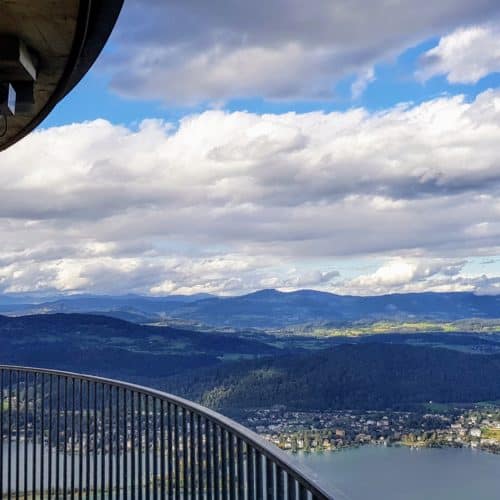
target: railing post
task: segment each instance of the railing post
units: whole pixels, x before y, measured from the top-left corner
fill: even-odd
[[[256,450],[255,454],[255,458],[256,480],[256,494],[257,500],[264,498],[263,485],[263,458],[260,452]]]
[[[135,424],[136,420],[135,405],[136,396],[135,398],[135,392],[131,392],[131,448],[130,452],[131,462],[131,499],[136,497],[136,435],[136,429]]]
[[[266,490],[268,499],[274,499],[275,497],[274,490],[275,486],[274,473],[274,465],[270,459],[266,455],[265,459],[266,467]]]
[[[200,414],[196,415],[197,437],[197,460],[198,468],[197,466],[198,487],[197,485],[198,493],[198,500],[204,500],[204,477],[203,473],[204,471],[203,456],[203,452],[204,446],[203,437],[202,418]]]
[[[212,479],[213,469],[214,471],[213,461],[212,446],[214,441],[213,438],[213,428],[211,423],[208,418],[204,418],[205,432],[205,438],[206,460],[206,478],[207,500],[213,500],[214,497],[213,493],[215,488]]]
[[[195,500],[197,487],[196,478],[196,460],[195,425],[194,416],[193,412],[189,412],[189,443],[190,457],[189,461],[190,465],[190,498]]]
[[[180,461],[179,454],[180,456],[179,445],[179,410],[176,404],[173,405],[174,417],[174,433],[173,440],[174,438],[175,460],[175,499],[178,500],[180,499],[180,487],[181,483],[180,478],[180,474],[181,470],[179,462]]]
[[[100,441],[101,447],[101,500],[105,500],[106,486],[106,466],[105,462],[106,452],[106,441],[105,436],[106,430],[105,391],[105,384],[103,383],[100,385],[101,389],[101,439]]]
[[[167,433],[168,447],[167,452],[168,474],[168,497],[169,499],[173,498],[174,490],[174,484],[173,480],[174,470],[174,453],[172,425],[172,411],[171,404],[169,401],[167,404]]]
[[[98,415],[98,384],[94,380],[93,387],[93,427],[94,431],[93,450],[93,478],[94,500],[98,500],[98,443],[99,434]]]
[[[33,440],[32,438],[33,446],[33,453],[32,457],[33,461],[32,468],[32,500],[35,500],[36,496],[36,481],[37,459],[37,422],[38,414],[37,416],[38,396],[37,392],[38,384],[38,375],[35,371],[33,378],[34,383],[33,388]],[[0,469],[3,475],[3,468],[0,464]],[[2,488],[0,488],[0,493],[3,493]],[[2,404],[3,402],[3,391],[2,393]],[[42,453],[43,451],[43,443],[42,445]],[[3,440],[3,434],[2,437]]]
[[[162,399],[160,402],[160,465],[160,482],[160,495],[162,499],[166,499],[166,489],[165,485],[166,477],[166,461],[165,424],[165,404]]]
[[[25,372],[24,383],[24,427],[23,431],[24,437],[24,451],[23,456],[24,464],[24,498],[28,498],[28,412],[29,396],[28,392],[29,388],[29,376],[28,372]]]
[[[254,449],[248,444],[246,445],[247,459],[247,482],[248,500],[254,500],[255,496],[256,485],[255,472],[255,456]]]

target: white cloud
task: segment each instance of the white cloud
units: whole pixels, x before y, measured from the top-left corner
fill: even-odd
[[[353,83],[351,86],[351,92],[353,99],[357,99],[361,97],[370,83],[372,83],[375,79],[375,71],[373,67],[361,73]]]
[[[379,61],[394,57],[403,50],[431,36],[438,36],[463,24],[484,22],[500,16],[500,5],[497,0],[443,0],[424,4],[409,0],[316,0],[312,2],[301,0],[256,0],[249,2],[226,0],[222,2],[162,0],[128,0],[112,40],[113,52],[103,62],[110,72],[112,88],[123,95],[183,104],[193,104],[206,101],[219,102],[240,97],[260,97],[274,99],[330,99],[335,82],[347,75],[359,75],[352,91],[356,97],[372,79],[366,70]]]
[[[485,281],[454,274],[455,267],[446,267],[441,261],[459,262],[470,256],[492,256],[500,254],[500,159],[497,140],[500,135],[500,91],[487,91],[470,103],[461,97],[443,97],[415,106],[400,106],[375,114],[358,108],[345,112],[272,115],[211,111],[184,118],[178,125],[147,120],[136,130],[101,120],[38,131],[1,155],[0,216],[0,290],[18,291],[51,289],[126,292],[214,291],[232,293],[268,286],[293,287],[350,288],[367,292],[404,288],[407,280],[415,286],[438,286],[485,287]],[[407,259],[373,276],[350,283],[335,274],[341,259],[385,255]],[[408,263],[407,258],[440,259],[438,277],[432,267]]]
[[[349,280],[345,280],[339,284],[338,291],[343,293],[369,295],[376,295],[394,293],[425,292],[448,292],[467,291],[482,294],[500,294],[500,276],[488,276],[484,274],[471,274],[466,272],[464,268],[467,262],[450,259],[422,258],[409,257],[407,258],[397,257],[384,262],[374,273],[361,275]]]
[[[374,294],[388,293],[396,291],[406,292],[413,291],[434,290],[437,286],[442,291],[453,291],[458,279],[461,283],[459,288],[463,289],[463,283],[460,274],[466,262],[441,259],[423,259],[398,257],[388,261],[371,274],[361,275],[345,283],[346,288],[356,293],[364,293],[369,290]]]
[[[420,79],[427,80],[438,75],[446,75],[448,82],[454,84],[474,84],[486,76],[492,73],[500,72],[500,24],[486,24],[457,29],[450,34],[441,38],[438,45],[425,53],[421,60],[421,67],[417,74]]]

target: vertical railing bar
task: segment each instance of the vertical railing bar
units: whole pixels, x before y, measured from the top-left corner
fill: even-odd
[[[108,498],[112,499],[113,491],[113,467],[114,463],[113,456],[113,406],[112,402],[113,396],[113,388],[112,384],[107,386],[108,392],[108,472],[109,476],[108,481]]]
[[[180,499],[180,478],[179,455],[179,432],[178,411],[178,407],[174,403],[173,407],[174,413],[174,432],[175,454],[175,499],[178,500]]]
[[[237,463],[238,499],[239,500],[245,500],[245,471],[244,467],[245,463],[245,459],[243,443],[242,439],[238,437],[237,440],[237,457],[238,455]]]
[[[8,498],[11,499],[12,491],[12,382],[12,370],[9,370],[8,397],[8,431],[7,435],[8,443],[8,448],[7,469],[8,467],[7,475],[8,489],[7,487],[8,494]]]
[[[101,500],[105,500],[106,496],[106,435],[106,424],[105,419],[106,419],[105,390],[105,385],[103,382],[100,386],[101,390],[101,442],[100,440],[101,448],[100,466],[101,470]]]
[[[227,454],[228,438],[227,430],[223,428],[220,429],[221,439],[221,469],[222,497],[223,500],[228,500],[228,487],[229,483],[228,468],[228,458]]]
[[[261,453],[257,450],[255,450],[255,463],[256,485],[256,496],[257,500],[264,498],[263,485],[263,472],[262,470],[263,466],[263,462]]]
[[[123,454],[123,496],[124,500],[128,500],[128,390],[124,388],[123,393]]]
[[[255,455],[253,447],[248,443],[246,444],[247,460],[247,472],[246,476],[247,484],[247,494],[248,500],[254,500],[256,487],[255,486],[255,467],[254,462],[255,464]]]
[[[16,500],[19,500],[20,486],[20,373],[18,370],[16,373],[16,455],[15,480],[16,490],[15,494]]]
[[[145,496],[146,500],[150,500],[150,485],[151,481],[150,458],[150,399],[149,395],[145,395],[145,459]]]
[[[55,485],[55,496],[56,500],[59,500],[60,486],[60,423],[61,402],[60,398],[61,382],[61,378],[58,374],[56,377],[57,382],[56,385],[56,412],[56,456]]]
[[[35,371],[33,379],[34,379],[33,393],[34,391],[33,398],[34,403],[33,410],[33,450],[32,479],[32,496],[33,500],[35,500],[36,496],[36,481],[37,459],[37,434],[38,428],[37,424],[38,414],[37,410],[38,402],[38,375]],[[3,469],[0,465],[0,471],[3,471]]]
[[[189,489],[188,484],[189,478],[188,471],[189,465],[188,461],[189,457],[188,448],[188,442],[187,419],[187,414],[186,409],[183,406],[181,416],[182,414],[182,457],[183,479],[183,495],[184,499],[188,499],[188,491]]]
[[[229,496],[230,500],[235,500],[236,484],[236,466],[237,464],[235,460],[235,446],[234,437],[231,432],[228,431],[228,456],[229,478]],[[239,454],[238,457],[239,460]]]
[[[214,495],[216,499],[219,499],[221,491],[220,484],[220,465],[219,444],[220,430],[219,426],[215,423],[213,423],[213,470],[214,476],[213,481]]]
[[[25,371],[25,380],[24,403],[24,452],[23,456],[24,460],[23,464],[24,466],[24,498],[28,498],[28,409],[29,397],[28,393],[29,389],[29,373]],[[33,456],[32,458],[31,464],[33,468]]]
[[[63,385],[64,389],[64,399],[63,406],[64,410],[63,427],[63,441],[64,445],[63,466],[63,496],[66,497],[67,493],[67,480],[68,476],[67,472],[67,448],[68,438],[67,427],[68,423],[67,419],[68,415],[68,403],[67,398],[68,382],[68,378],[64,376],[64,381]]]
[[[85,451],[85,458],[86,464],[85,468],[86,476],[85,486],[86,498],[89,498],[91,486],[90,463],[90,404],[90,380],[87,380],[86,387],[86,428]]]
[[[280,468],[282,467],[276,466],[276,494],[277,500],[283,500],[284,498],[284,488],[283,473],[283,469]]]
[[[297,500],[297,483],[294,477],[287,473],[287,482],[288,500]]]
[[[136,439],[136,428],[135,424],[136,420],[135,405],[135,392],[132,391],[131,394],[131,498],[136,498],[136,493],[135,489],[136,483],[136,445],[135,447]]]
[[[190,460],[190,484],[191,498],[195,498],[196,492],[196,455],[195,438],[194,419],[194,415],[192,411],[188,414],[190,414],[189,425],[189,438]]]
[[[160,401],[160,464],[160,498],[163,500],[167,497],[165,497],[166,492],[165,485],[166,476],[165,473],[166,469],[165,456],[166,452],[165,439],[165,404],[163,398]]]
[[[152,401],[153,407],[152,406],[153,429],[153,496],[154,500],[158,500],[158,440],[157,409],[157,399],[152,397]]]
[[[94,500],[98,500],[98,443],[99,433],[98,410],[98,384],[94,380],[93,387],[93,427],[94,431],[93,452],[93,478]]]
[[[174,491],[173,484],[173,469],[174,471],[173,462],[173,455],[172,422],[172,411],[171,404],[169,401],[167,404],[167,432],[168,446],[167,450],[168,482],[168,498],[173,498]]]
[[[43,428],[44,420],[43,415],[43,411],[42,414],[42,442],[40,446],[41,450],[41,458],[40,462],[42,469],[40,476],[41,487],[41,494],[43,499],[43,491],[44,473],[43,469],[44,463],[44,458],[43,460],[44,452],[44,445]],[[44,380],[45,377],[42,377],[42,399],[44,396],[43,390],[45,389]],[[50,445],[50,434],[49,436],[49,447]],[[49,461],[50,459],[50,453],[49,455]],[[49,494],[49,499],[50,497],[50,492]],[[9,493],[9,497],[10,499],[10,495]],[[50,481],[49,484],[50,486]]]
[[[41,420],[40,424],[41,428],[40,458],[40,496],[41,500],[43,500],[44,496],[45,476],[45,411],[46,407],[45,402],[45,381],[46,377],[44,373],[41,376]]]
[[[76,417],[76,388],[76,380],[72,376],[71,381],[72,404],[71,407],[71,435],[72,433],[71,442],[72,442],[71,449],[71,500],[74,500],[75,496],[75,457]]]
[[[198,466],[197,470],[198,486],[198,499],[203,500],[204,496],[203,463],[203,437],[202,418],[199,412],[196,416],[197,438],[197,462]]]
[[[306,488],[302,483],[298,482],[299,498],[299,500],[309,500],[309,497],[308,492]]]
[[[210,421],[206,418],[204,419],[205,429],[205,439],[206,461],[206,482],[207,500],[212,500],[214,496],[213,491],[214,487],[213,486],[212,475],[213,471],[212,460],[213,460],[212,447],[213,442],[212,427]]]
[[[275,498],[274,491],[275,482],[274,479],[274,465],[268,456],[265,457],[266,477],[266,485],[267,499],[272,498],[271,499]]]
[[[143,456],[142,433],[142,394],[138,392],[138,489],[139,487],[138,495],[138,499],[142,500],[143,496]]]
[[[7,480],[8,484],[8,498],[11,499],[12,491],[12,391],[13,377],[12,370],[9,370],[8,393],[8,429],[7,433],[8,445],[8,456],[7,460],[8,470],[8,476]]]
[[[120,440],[120,429],[121,431],[120,422],[121,418],[120,405],[120,387],[116,387],[116,403],[115,408],[116,418],[116,422],[115,426],[116,430],[116,471],[115,475],[116,479],[116,496],[117,500],[121,499],[120,498],[121,492],[121,464],[120,457],[121,453]]]
[[[84,384],[83,380],[79,380],[79,404],[78,435],[79,450],[78,457],[78,485],[79,499],[81,500],[83,497],[83,433],[84,435],[83,426],[83,404],[84,406],[83,397]]]

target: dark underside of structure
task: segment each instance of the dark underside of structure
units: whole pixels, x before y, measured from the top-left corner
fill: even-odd
[[[114,26],[124,0],[0,0],[0,151],[14,144],[38,126],[54,107],[83,77],[95,61],[105,44]]]

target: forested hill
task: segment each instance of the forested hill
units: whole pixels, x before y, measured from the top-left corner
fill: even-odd
[[[313,354],[253,362],[245,362],[194,372],[168,380],[165,388],[214,408],[226,411],[253,408],[266,408],[278,404],[293,409],[373,409],[396,407],[431,401],[440,402],[471,402],[500,399],[500,355],[487,356],[466,354],[443,349],[385,344],[364,344],[360,345],[347,345]]]
[[[216,365],[226,358],[235,359],[275,354],[277,349],[257,341],[213,333],[202,333],[163,327],[144,326],[104,316],[76,314],[46,314],[37,316],[9,317],[0,316],[0,363],[52,368],[97,374],[137,381],[179,373],[187,369]]]

